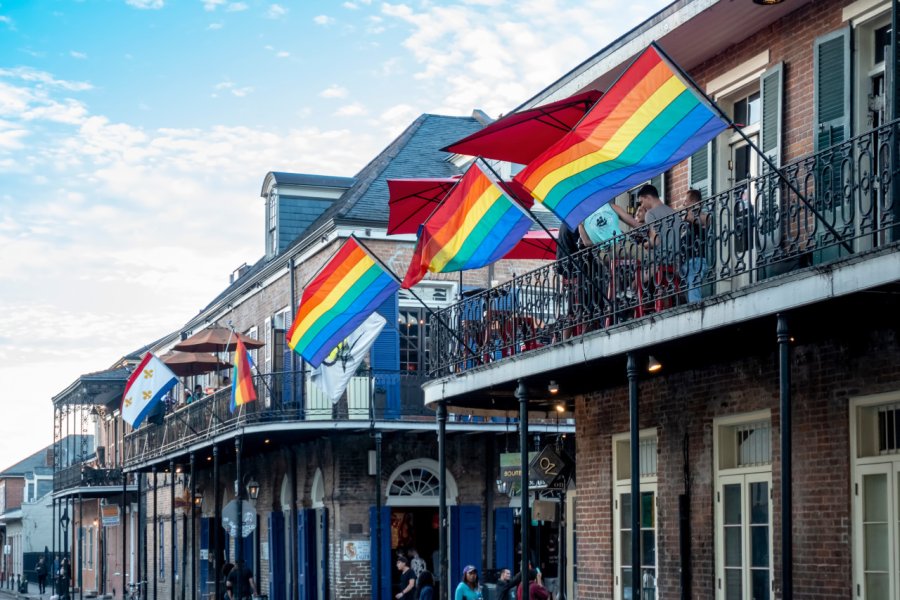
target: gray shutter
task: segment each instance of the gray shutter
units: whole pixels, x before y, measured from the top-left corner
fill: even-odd
[[[760,135],[762,152],[777,167],[781,166],[782,143],[783,65],[780,63],[764,72],[760,79],[761,117]],[[756,238],[757,249],[763,257],[774,253],[780,245],[783,220],[780,208],[780,182],[773,172],[772,174],[761,179],[756,191],[757,195]],[[763,161],[761,166],[763,175],[770,172],[769,165]]]
[[[851,32],[848,27],[815,39],[814,55],[814,123],[816,127],[816,151],[820,150],[849,139],[850,135],[850,96],[851,92],[850,71],[850,40]]]
[[[689,159],[688,172],[689,170],[689,188],[698,190],[704,200],[714,193],[713,176],[713,156],[714,140],[695,152]]]
[[[782,144],[783,64],[779,64],[767,70],[760,78],[761,102],[761,149],[770,160],[777,166],[781,165]]]

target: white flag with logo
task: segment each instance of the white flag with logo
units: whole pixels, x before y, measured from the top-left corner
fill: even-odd
[[[386,324],[386,320],[376,312],[371,314],[368,318],[329,354],[317,368],[313,370],[310,376],[311,381],[320,387],[334,404],[340,399],[349,382],[381,331]]]
[[[138,427],[153,406],[173,387],[178,383],[177,376],[156,356],[148,352],[128,380],[123,397],[121,408],[123,420],[133,427]]]

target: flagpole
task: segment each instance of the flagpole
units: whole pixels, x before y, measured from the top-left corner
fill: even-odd
[[[694,89],[729,125],[765,162],[770,169],[775,172],[778,176],[798,197],[801,201],[836,239],[840,240],[845,249],[850,253],[855,253],[850,245],[824,217],[811,205],[809,201],[800,191],[761,149],[734,122],[698,85],[666,52],[657,42],[653,41],[650,45],[656,49],[662,56]]]
[[[508,188],[504,184],[503,190],[514,197],[514,202],[531,217],[533,221],[537,223],[553,240],[558,240],[539,218],[528,208],[527,208],[519,201],[518,197],[513,190]],[[491,172],[496,178],[501,185],[506,183],[493,167],[483,158],[479,156],[476,160],[480,160]]]
[[[450,331],[463,348],[468,347],[464,341],[455,330],[454,330],[417,295],[412,288],[408,288],[407,290],[439,324],[448,331]],[[358,238],[352,233],[351,238],[355,240],[367,253],[375,261],[390,275],[399,283],[400,281],[396,274],[389,268]]]

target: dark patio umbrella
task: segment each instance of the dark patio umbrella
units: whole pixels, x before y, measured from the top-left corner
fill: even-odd
[[[523,239],[506,254],[502,259],[524,259],[555,260],[557,248],[556,237],[558,230],[552,228],[549,233],[543,230],[534,230],[527,232]]]
[[[238,338],[242,341],[248,350],[259,348],[265,345],[264,342],[259,341],[242,334],[235,332],[223,327],[212,327],[203,330],[174,346],[174,350],[193,352],[229,352],[235,349]]]
[[[159,358],[177,375],[183,377],[198,375],[231,367],[231,363],[221,360],[212,354],[197,352],[168,352]]]
[[[572,130],[574,127],[603,94],[599,91],[589,90],[564,99],[531,109],[513,113],[501,118],[475,133],[442,149],[444,151],[522,164],[527,164]]]

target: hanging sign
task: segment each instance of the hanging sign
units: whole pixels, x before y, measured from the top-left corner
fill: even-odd
[[[117,505],[105,505],[101,507],[101,513],[102,525],[105,527],[118,525],[120,521],[120,507]]]

